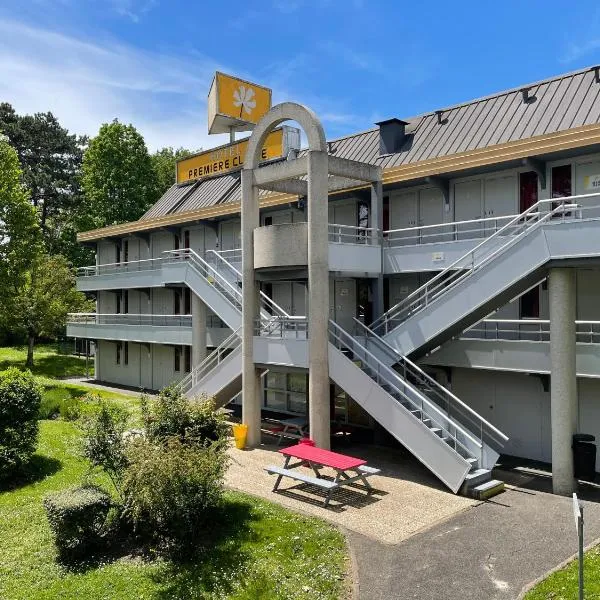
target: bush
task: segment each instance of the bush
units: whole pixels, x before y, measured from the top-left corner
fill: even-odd
[[[177,388],[171,386],[163,389],[155,400],[149,402],[147,398],[142,398],[142,417],[147,438],[151,441],[163,443],[172,438],[177,438],[181,443],[204,447],[213,443],[225,444],[229,430],[224,414],[215,410],[214,400],[209,397],[201,397],[190,401],[184,397]]]
[[[99,409],[88,417],[84,424],[84,434],[83,451],[85,456],[94,466],[102,468],[110,477],[116,490],[120,493],[121,483],[124,470],[128,463],[125,451],[126,449],[125,433],[127,421],[127,413],[121,408],[109,405],[98,398]]]
[[[221,500],[223,489],[223,479],[227,463],[227,456],[222,446],[216,444],[203,448],[183,443],[176,437],[162,444],[157,444],[140,438],[130,445],[128,456],[130,462],[123,481],[123,496],[125,500],[125,514],[132,524],[135,531],[163,550],[177,552],[186,556],[197,548],[205,529],[209,528],[215,511]]]
[[[108,493],[98,487],[92,486],[86,486],[69,489],[46,496],[43,501],[59,555],[64,560],[80,559],[88,556],[101,545],[103,531],[112,502]]]
[[[69,421],[77,420],[81,415],[81,398],[72,395],[71,391],[61,388],[51,388],[43,391],[39,414],[39,419],[54,419],[59,417],[64,420]]]
[[[38,432],[38,415],[41,399],[40,389],[30,372],[21,372],[18,368],[12,367],[0,373],[0,479],[13,474],[29,461],[35,450]]]

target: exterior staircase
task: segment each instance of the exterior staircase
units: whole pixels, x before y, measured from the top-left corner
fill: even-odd
[[[543,278],[550,262],[554,260],[575,259],[579,256],[600,256],[600,244],[596,243],[598,224],[597,220],[581,222],[581,207],[573,203],[556,205],[556,200],[542,200],[510,221],[496,232],[386,312],[370,325],[370,329],[384,340],[402,356],[422,356],[445,341],[476,323],[491,312],[525,291]],[[595,229],[592,237],[581,230],[584,226]],[[570,237],[556,237],[556,232]]]

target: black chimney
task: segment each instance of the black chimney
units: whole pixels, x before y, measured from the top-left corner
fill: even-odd
[[[379,126],[380,155],[396,153],[400,151],[404,143],[405,137],[405,127],[409,123],[396,118],[393,118],[375,123]]]

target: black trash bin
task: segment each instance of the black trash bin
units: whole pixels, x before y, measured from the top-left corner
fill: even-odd
[[[572,442],[574,465],[574,473],[576,478],[585,481],[594,481],[596,473],[596,444],[592,443],[595,439],[595,435],[578,433],[573,435],[573,444]]]

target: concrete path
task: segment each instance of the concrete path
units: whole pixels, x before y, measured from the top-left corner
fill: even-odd
[[[136,397],[141,397],[142,393],[137,389],[131,387],[110,385],[101,383],[94,380],[83,377],[67,377],[60,380],[70,383],[74,383],[88,387],[92,389],[98,389],[100,390],[118,393],[124,395]],[[157,395],[153,392],[144,392],[148,396],[152,396]]]
[[[360,600],[400,600],[417,598],[421,600],[483,600],[505,600],[517,598],[523,586],[541,576],[576,552],[577,546],[571,499],[522,488],[512,488],[488,502],[466,510],[451,518],[396,545],[385,544],[355,532],[347,532],[358,566]],[[586,524],[586,544],[600,537],[600,503],[587,501],[583,502]]]

